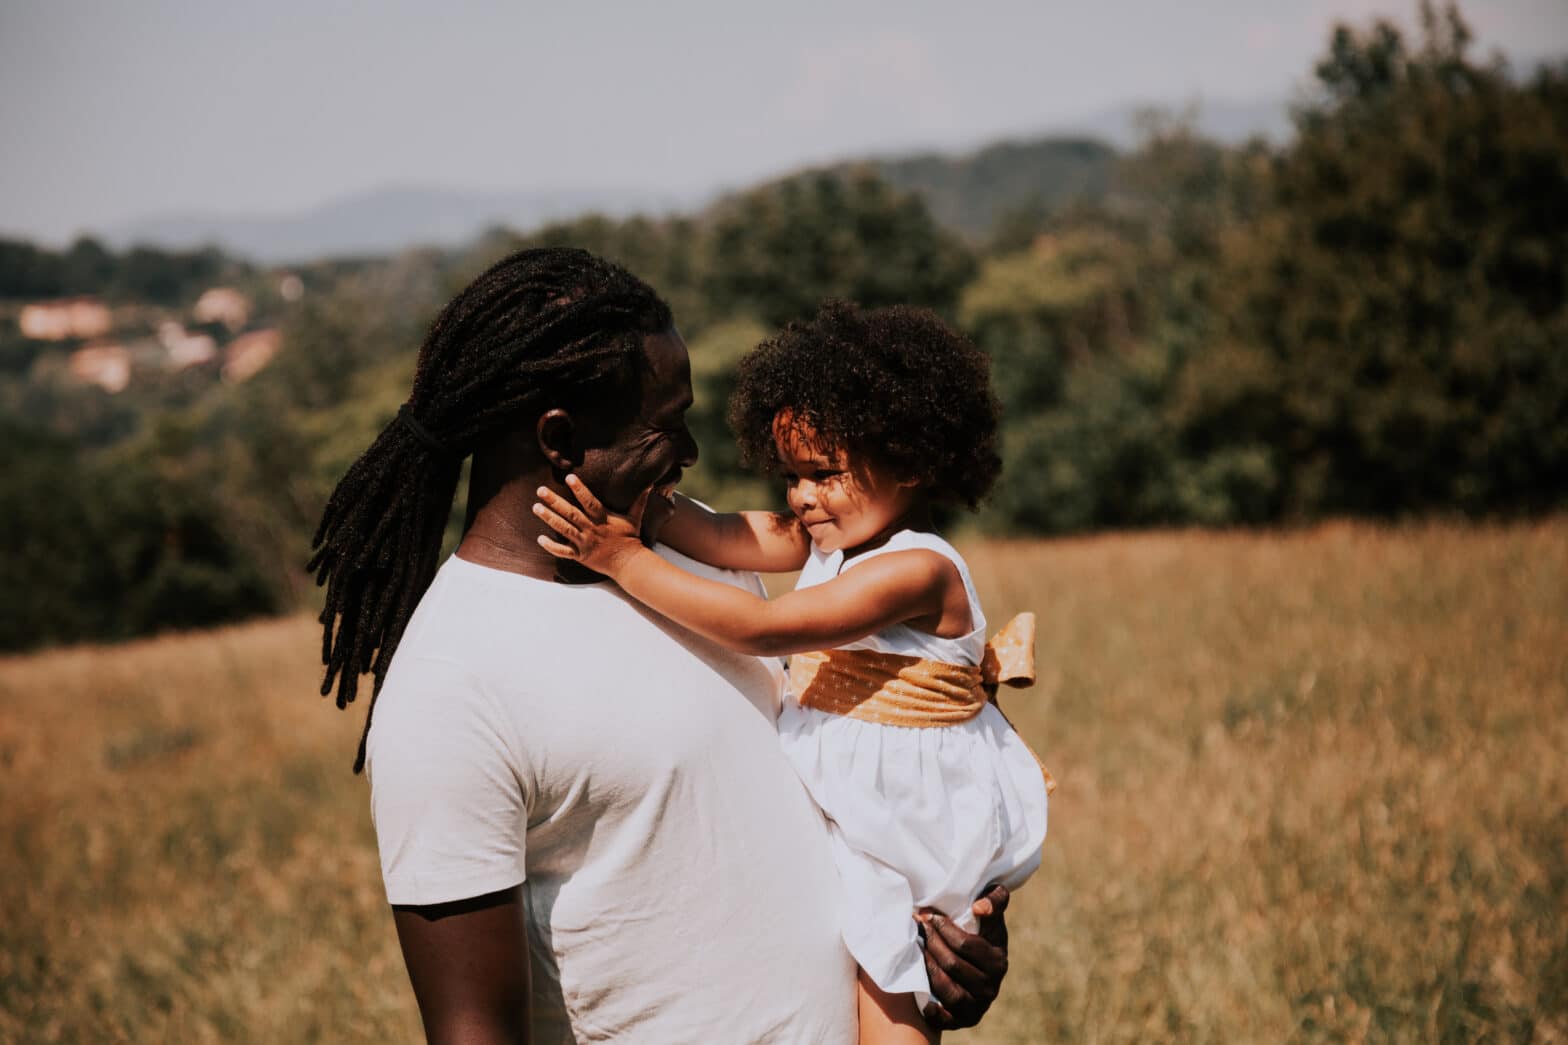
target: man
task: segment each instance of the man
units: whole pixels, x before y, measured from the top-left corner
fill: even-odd
[[[537,488],[575,472],[611,506],[624,510],[648,486],[669,492],[697,454],[683,417],[692,400],[687,354],[662,300],[627,272],[578,250],[521,251],[484,273],[441,312],[423,346],[408,404],[340,483],[325,511],[312,564],[327,586],[324,694],[337,681],[340,707],[353,698],[359,673],[372,672],[376,684],[357,766],[368,765],[384,881],[428,1038],[440,1042],[629,1040],[639,1042],[855,1041],[854,966],[840,940],[836,885],[823,822],[780,753],[773,730],[781,686],[777,664],[727,652],[634,604],[598,577],[565,575],[536,541],[543,528],[530,512]],[[940,916],[927,925],[937,1027],[973,1023],[994,995],[1005,967],[1004,889],[981,901],[982,935],[967,935]],[[467,530],[455,556],[437,569],[440,542],[463,457],[473,454]],[[652,498],[643,531],[650,543],[669,514],[665,498]],[[722,573],[682,559],[682,566],[718,577]]]

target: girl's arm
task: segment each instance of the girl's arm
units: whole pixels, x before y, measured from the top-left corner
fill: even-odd
[[[677,492],[674,499],[675,511],[658,535],[661,542],[690,557],[720,568],[761,572],[783,572],[800,569],[807,559],[809,538],[797,519],[789,512],[750,511],[734,513],[716,513]]]
[[[609,514],[585,487],[569,478],[581,508],[543,487],[534,512],[563,538],[558,542],[541,535],[539,543],[554,555],[579,561],[616,581],[628,594],[673,620],[733,650],[754,655],[779,655],[838,646],[911,618],[941,614],[948,585],[956,580],[956,572],[946,558],[926,550],[900,551],[878,556],[826,583],[767,600],[723,583],[694,576],[672,565],[642,545],[637,533],[647,493],[633,505],[631,518]]]

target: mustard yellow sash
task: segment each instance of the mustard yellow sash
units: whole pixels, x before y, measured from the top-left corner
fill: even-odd
[[[1016,616],[988,642],[980,667],[868,650],[826,650],[792,655],[790,665],[791,688],[801,706],[884,725],[926,728],[951,726],[978,716],[999,685],[1026,687],[1035,682],[1034,648],[1035,614],[1025,612]],[[1055,789],[1054,779],[1041,763],[1048,794]]]

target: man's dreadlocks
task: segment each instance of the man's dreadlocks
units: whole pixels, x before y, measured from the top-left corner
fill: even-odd
[[[316,534],[308,567],[327,588],[323,624],[324,697],[336,686],[339,709],[354,701],[360,673],[373,674],[371,702],[353,770],[362,770],[375,700],[410,615],[433,578],[463,459],[495,438],[530,422],[551,407],[589,403],[608,393],[624,391],[640,373],[643,338],[671,326],[670,310],[651,288],[622,268],[577,249],[550,248],[520,251],[495,264],[461,292],[439,313],[420,350],[412,389],[403,409],[348,471],[331,495]]]

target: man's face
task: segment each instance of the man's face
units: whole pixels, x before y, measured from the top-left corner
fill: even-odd
[[[644,339],[646,362],[636,415],[628,420],[605,446],[587,451],[578,474],[609,509],[625,513],[644,490],[654,486],[642,520],[642,539],[651,543],[674,508],[670,498],[685,469],[697,461],[697,447],[684,419],[693,402],[688,353],[682,337],[673,329]]]

